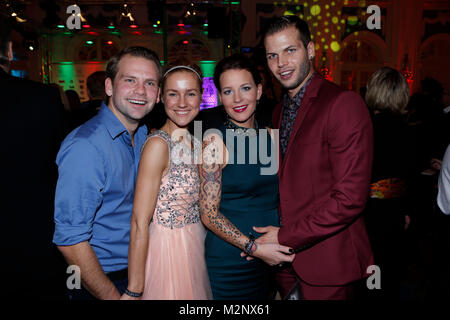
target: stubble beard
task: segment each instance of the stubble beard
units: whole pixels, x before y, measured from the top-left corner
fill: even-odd
[[[304,59],[306,60],[300,65],[299,73],[297,78],[295,82],[290,85],[285,86],[283,85],[284,88],[288,90],[292,90],[298,88],[303,82],[306,78],[310,72],[311,67],[310,66],[310,62],[308,59]]]

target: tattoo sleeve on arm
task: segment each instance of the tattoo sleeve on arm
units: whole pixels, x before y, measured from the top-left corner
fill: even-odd
[[[231,221],[222,214],[219,210],[221,196],[222,174],[222,169],[220,164],[209,164],[203,163],[199,168],[201,185],[200,186],[200,210],[203,222],[207,228],[214,232],[217,236],[239,248],[244,249],[248,239]]]

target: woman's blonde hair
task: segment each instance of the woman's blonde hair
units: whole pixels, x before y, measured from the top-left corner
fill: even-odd
[[[373,110],[389,110],[393,112],[402,114],[406,112],[406,107],[409,100],[409,88],[405,78],[401,73],[396,70],[389,67],[383,67],[375,72],[368,81],[365,99],[368,107]]]

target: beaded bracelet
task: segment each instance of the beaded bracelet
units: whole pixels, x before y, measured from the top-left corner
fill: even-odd
[[[249,240],[245,246],[244,251],[247,255],[252,255],[252,254],[256,249],[255,237],[254,237],[252,233],[250,233],[249,236]],[[253,250],[253,247],[255,244],[255,248]]]
[[[128,290],[129,289],[125,289],[124,293],[128,295],[129,296],[137,298],[142,296],[143,294],[142,292],[140,293],[133,292]]]

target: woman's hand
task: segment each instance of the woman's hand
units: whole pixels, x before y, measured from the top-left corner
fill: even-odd
[[[436,170],[440,171],[442,166],[442,160],[438,160],[440,159],[433,158],[430,162],[431,168],[432,168]]]

